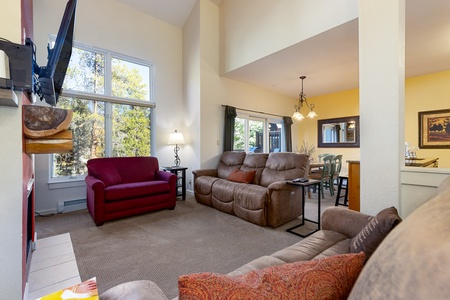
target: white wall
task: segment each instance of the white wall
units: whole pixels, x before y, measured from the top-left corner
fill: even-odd
[[[226,73],[273,53],[298,43],[318,34],[354,19],[358,16],[357,0],[317,0],[313,1],[305,0],[285,0],[281,1],[265,0],[227,0],[222,2],[220,12],[222,31],[222,38],[226,37],[226,42],[221,45],[221,67],[222,73]]]
[[[98,0],[94,1],[80,0],[78,4],[76,13],[75,40],[80,43],[148,61],[155,65],[155,82],[154,91],[156,106],[152,128],[153,132],[152,155],[157,156],[161,165],[172,165],[174,160],[173,153],[173,146],[167,145],[169,133],[176,129],[183,132],[184,104],[182,100],[182,33],[181,29],[132,9],[112,0]],[[85,189],[84,182],[54,185],[49,190],[48,179],[49,155],[36,155],[36,211],[54,211],[59,200],[76,200],[85,198]],[[37,46],[38,64],[46,65],[46,46],[49,34],[56,34],[66,5],[66,1],[52,0],[34,1],[34,42]],[[181,152],[182,163],[184,153]]]
[[[402,200],[400,204],[400,214],[403,219],[407,217],[412,212],[422,204],[430,199],[434,196],[436,189],[441,182],[450,175],[450,169],[430,168],[408,167],[404,167],[401,172],[402,196]]]
[[[22,111],[20,107],[14,107],[0,106],[0,136],[1,144],[0,151],[2,159],[0,161],[0,253],[1,260],[0,277],[0,290],[2,299],[22,299],[22,203],[23,199],[22,188]],[[20,1],[16,1],[0,0],[0,37],[7,39],[15,43],[21,44],[21,10]],[[21,96],[19,98],[19,105],[21,105]]]
[[[404,106],[405,72],[405,0],[395,1],[385,0],[379,1],[359,0],[359,74],[360,118],[361,188],[360,202],[361,211],[367,214],[375,215],[384,208],[392,206],[399,207],[401,198],[400,179],[400,169],[404,164]]]

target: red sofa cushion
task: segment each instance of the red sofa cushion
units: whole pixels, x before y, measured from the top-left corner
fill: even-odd
[[[158,158],[149,156],[151,157],[120,157],[98,158],[89,160],[87,164],[88,168],[89,174],[103,181],[107,187],[116,184],[151,181],[155,180],[155,174],[159,169]]]
[[[105,189],[105,201],[114,201],[132,198],[136,198],[166,193],[169,193],[170,189],[169,183],[164,181],[149,181],[145,182],[139,182],[120,184],[110,186]]]
[[[122,179],[119,173],[112,163],[108,160],[99,159],[95,159],[95,161],[89,160],[87,164],[88,170],[89,175],[93,176],[98,179],[102,181],[105,185],[105,187],[121,183]]]

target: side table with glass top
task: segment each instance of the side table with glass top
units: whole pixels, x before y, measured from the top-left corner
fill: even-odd
[[[187,167],[177,166],[173,166],[169,167],[162,167],[162,170],[173,173],[177,176],[177,182],[176,186],[177,192],[177,197],[180,196],[182,197],[182,201],[186,199],[186,173]]]

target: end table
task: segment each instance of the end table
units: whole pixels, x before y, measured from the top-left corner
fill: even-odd
[[[177,190],[176,195],[178,196],[182,196],[182,200],[186,200],[186,173],[187,167],[177,166],[172,166],[170,167],[162,167],[163,170],[167,172],[171,172],[177,176],[177,181],[176,188]]]
[[[287,232],[294,234],[301,237],[306,237],[320,230],[321,206],[320,196],[321,191],[320,186],[321,182],[318,180],[310,179],[306,182],[295,182],[291,180],[285,182],[288,184],[302,187],[302,200],[301,198],[302,204],[302,221],[299,225],[286,229]],[[317,187],[318,193],[318,217],[317,221],[305,218],[305,188],[313,186]],[[306,234],[301,234],[294,231],[294,229],[298,228],[305,225],[305,221],[308,221],[312,223],[317,224],[317,228],[311,231]]]

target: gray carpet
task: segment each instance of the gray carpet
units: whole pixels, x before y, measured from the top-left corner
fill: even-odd
[[[162,289],[169,299],[177,296],[177,277],[183,274],[199,272],[214,272],[226,274],[255,258],[275,252],[300,240],[298,236],[285,232],[286,229],[297,224],[297,219],[277,228],[258,226],[214,209],[197,203],[191,195],[184,201],[178,201],[175,210],[165,210],[105,223],[102,227],[96,227],[86,210],[61,214],[50,217],[36,217],[36,231],[39,238],[70,232],[79,270],[82,281],[96,276],[100,293],[113,286],[127,281],[145,279],[153,281]],[[317,196],[313,193],[313,198],[306,200],[306,217],[313,220],[317,219]],[[334,199],[327,190],[326,197],[322,202],[322,210],[334,204]],[[315,227],[314,223],[306,226]]]

